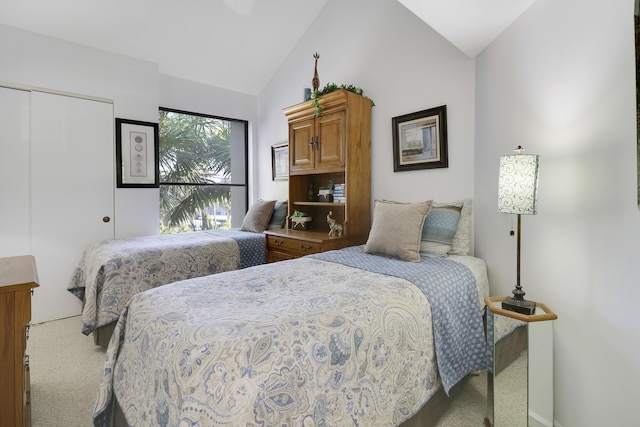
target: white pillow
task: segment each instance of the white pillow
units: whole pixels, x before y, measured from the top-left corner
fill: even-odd
[[[431,207],[431,201],[416,203],[404,203],[376,200],[374,206],[373,224],[367,241],[364,248],[365,253],[375,254],[396,257],[407,261],[420,262],[420,247],[422,227],[425,219]]]
[[[461,214],[456,233],[451,244],[452,248],[448,253],[458,255],[471,255],[471,227],[472,205],[472,199],[468,199],[460,200],[454,202],[444,203],[434,202],[433,206],[454,205],[462,205]]]

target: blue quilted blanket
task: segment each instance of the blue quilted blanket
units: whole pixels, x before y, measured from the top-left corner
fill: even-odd
[[[405,279],[417,285],[428,298],[432,308],[434,336],[439,372],[447,393],[456,383],[470,372],[486,368],[487,350],[475,278],[469,269],[463,265],[445,258],[431,258],[423,257],[420,263],[407,262],[387,257],[364,254],[361,247],[354,247],[312,255],[313,258],[334,262],[368,271],[389,275]]]

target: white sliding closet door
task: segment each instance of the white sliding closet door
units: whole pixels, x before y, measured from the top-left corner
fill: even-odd
[[[30,254],[30,148],[30,93],[26,91],[0,87],[0,239],[0,257],[6,257]]]
[[[35,323],[77,315],[81,312],[81,302],[66,289],[83,251],[89,244],[114,237],[114,129],[113,106],[109,103],[34,91],[31,95],[31,248],[36,260],[41,286],[36,289],[33,299],[32,318]]]

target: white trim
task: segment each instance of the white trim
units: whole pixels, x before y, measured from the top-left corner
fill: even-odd
[[[88,100],[112,104],[115,102],[111,99],[109,99],[91,96],[83,95],[75,93],[61,91],[25,85],[16,84],[0,81],[0,87],[27,91],[31,92],[35,91],[58,95],[71,97]]]

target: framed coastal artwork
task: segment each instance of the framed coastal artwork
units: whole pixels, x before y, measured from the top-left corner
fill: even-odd
[[[446,110],[446,105],[399,116],[392,118],[392,133],[394,172],[448,167],[447,127]]]
[[[272,180],[288,180],[289,168],[288,143],[282,143],[271,146],[272,158]]]

